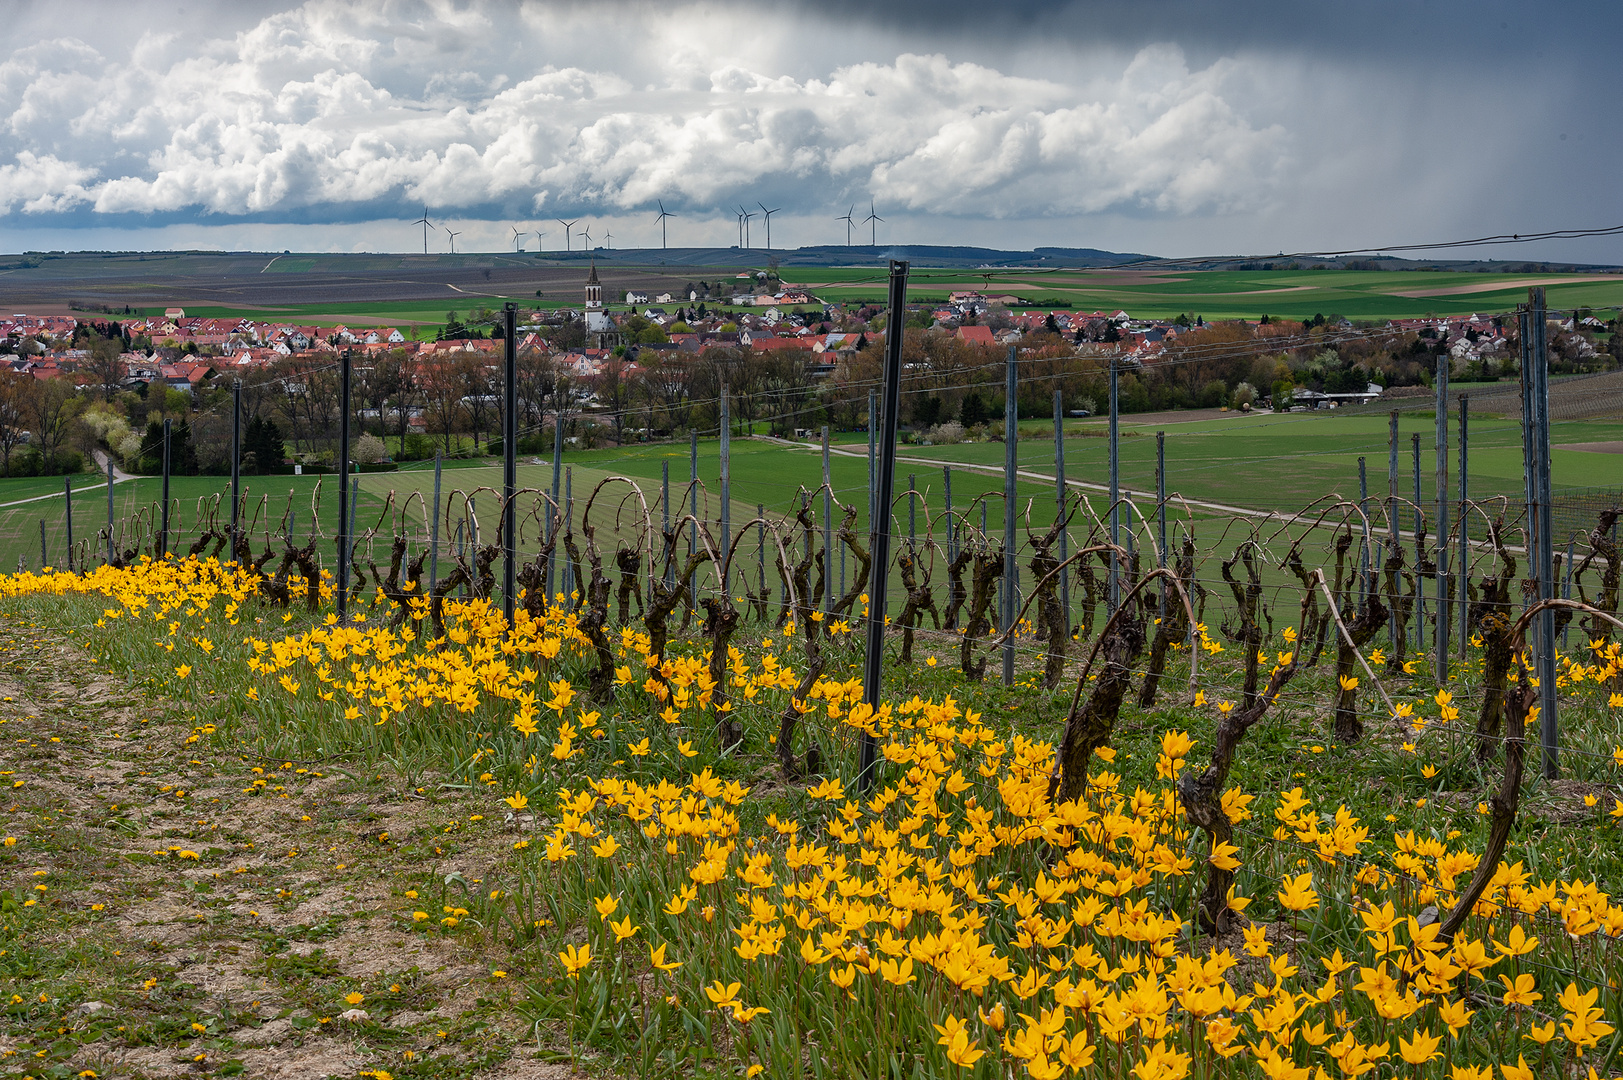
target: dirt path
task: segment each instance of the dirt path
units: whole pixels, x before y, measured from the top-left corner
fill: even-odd
[[[544,959],[517,956],[473,925],[441,927],[446,875],[459,874],[472,890],[512,846],[493,792],[442,794],[434,787],[405,789],[394,778],[350,774],[339,764],[247,761],[192,724],[183,703],[155,702],[62,637],[7,618],[0,622],[0,779],[0,997],[9,1001],[0,1030],[0,1071],[7,1075],[128,1077],[239,1076],[305,1080],[383,1069],[397,1077],[571,1077],[562,1030],[531,1030],[519,1010],[526,970]]]

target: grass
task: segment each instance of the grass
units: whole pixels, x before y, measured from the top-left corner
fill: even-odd
[[[18,867],[51,866],[52,903],[12,915],[16,942],[76,932],[87,943],[76,964],[114,947],[89,901],[107,904],[106,918],[132,910],[141,890],[112,892],[63,868],[80,847],[66,828],[125,819],[142,831],[144,851],[175,844],[201,853],[203,875],[171,875],[168,890],[186,881],[186,912],[204,915],[211,964],[239,964],[275,997],[225,1008],[199,994],[195,976],[162,963],[176,943],[109,979],[131,987],[156,974],[165,995],[148,1006],[136,991],[113,999],[125,1031],[107,1025],[54,1052],[81,1068],[85,1048],[151,1044],[246,1061],[242,1049],[256,1025],[280,1020],[304,1048],[330,1047],[340,1038],[320,1022],[360,992],[375,1022],[355,1032],[367,1055],[347,1067],[400,1064],[400,1053],[450,1042],[493,1063],[519,1047],[511,1035],[480,1043],[475,1025],[535,1031],[542,1051],[642,1075],[726,1075],[762,1063],[771,1075],[866,1075],[891,1057],[908,1075],[965,1075],[946,1063],[929,1024],[964,1019],[996,1062],[997,1037],[979,1017],[1000,1001],[1015,1033],[1014,1013],[1052,1007],[1052,990],[993,983],[984,996],[957,993],[929,961],[912,965],[916,984],[886,982],[877,945],[942,929],[929,910],[898,926],[869,922],[874,974],[857,974],[852,998],[824,978],[846,961],[829,966],[795,956],[803,938],[827,952],[822,930],[797,928],[795,911],[833,916],[790,890],[819,877],[784,864],[794,844],[849,853],[851,870],[897,907],[891,889],[929,881],[922,864],[904,875],[880,870],[887,833],[919,813],[907,771],[925,769],[916,756],[949,735],[886,724],[878,804],[851,803],[868,839],[841,838],[839,807],[777,777],[771,740],[785,702],[781,685],[751,697],[736,683],[737,716],[745,731],[743,746],[724,753],[711,716],[691,702],[668,724],[639,681],[635,625],[616,633],[615,660],[635,672],[610,702],[591,702],[580,691],[590,662],[568,619],[551,616],[540,634],[564,640],[554,662],[521,646],[512,662],[544,674],[538,696],[540,735],[525,737],[513,729],[520,698],[488,694],[467,711],[417,701],[378,724],[378,686],[362,694],[344,684],[434,656],[455,670],[478,661],[484,622],[477,605],[452,615],[467,636],[430,653],[357,651],[323,675],[337,639],[314,617],[217,592],[218,578],[182,569],[113,582],[119,595],[54,595],[26,590],[2,601],[10,625],[25,629],[15,660],[49,664],[58,648],[128,682],[130,696],[172,702],[159,728],[132,719],[116,729],[137,746],[146,800],[86,793],[68,807],[68,784],[112,747],[90,700],[76,712],[55,707],[52,744],[35,705],[5,767],[25,782]],[[1477,661],[1459,667],[1450,685],[1465,721],[1437,719],[1435,684],[1419,672],[1381,679],[1398,699],[1431,718],[1421,736],[1393,723],[1365,696],[1371,734],[1362,744],[1338,745],[1328,734],[1328,681],[1323,663],[1294,683],[1243,745],[1231,781],[1258,799],[1241,828],[1238,895],[1248,896],[1265,955],[1247,960],[1240,936],[1211,944],[1235,955],[1237,990],[1270,982],[1269,953],[1303,969],[1291,988],[1317,989],[1333,949],[1358,963],[1380,967],[1354,906],[1360,897],[1394,900],[1400,915],[1415,913],[1440,886],[1433,860],[1406,861],[1386,837],[1411,835],[1452,851],[1481,851],[1486,819],[1476,810],[1496,779],[1469,754],[1468,724],[1477,694]],[[970,844],[971,807],[940,784],[955,768],[999,827],[1016,827],[1021,762],[1039,763],[1057,738],[1070,695],[1040,689],[1036,656],[1023,647],[1014,688],[965,679],[952,665],[953,638],[926,638],[919,664],[886,667],[886,699],[897,704],[916,696],[978,714],[1002,753],[951,741],[957,756],[936,775],[933,801],[948,828],[901,851],[937,861]],[[1605,815],[1623,735],[1603,687],[1579,683],[1563,691],[1564,778],[1555,785],[1530,774],[1510,858],[1538,881],[1594,880],[1605,891],[1623,877],[1623,852]],[[1447,1047],[1453,1062],[1514,1062],[1531,1019],[1495,1003],[1495,974],[1531,972],[1547,1002],[1570,982],[1600,983],[1600,1008],[1615,1010],[1615,948],[1601,936],[1579,948],[1547,916],[1525,922],[1545,943],[1513,968],[1507,961],[1464,999],[1480,1015]],[[1099,814],[1119,813],[1132,791],[1166,788],[1168,731],[1194,740],[1187,767],[1199,767],[1218,713],[1178,694],[1180,658],[1159,706],[1121,716],[1098,800]],[[418,1021],[404,1039],[377,1021],[397,1011],[418,1014],[437,994],[401,960],[378,970],[339,946],[355,941],[351,918],[317,914],[333,888],[351,890],[379,935],[478,958],[465,966],[480,1005],[454,1023]],[[1046,951],[1017,944],[1022,918],[1013,884],[1076,879],[1011,832],[972,864],[984,901],[966,899],[955,881],[939,880],[979,923],[979,937],[1013,959],[1012,978],[1042,971]],[[32,1049],[88,995],[110,993],[59,958],[36,949],[3,986],[28,1002],[7,1022]],[[1375,1012],[1346,977],[1338,1026],[1366,1045],[1444,1029],[1425,1004],[1423,1011],[1394,1023]],[[1195,876],[1153,874],[1130,898],[1175,919],[1169,942],[1177,955],[1203,951],[1185,915]],[[855,729],[818,703],[805,718],[800,748],[814,737],[824,748],[824,778],[854,784]],[[802,666],[797,641],[752,623],[736,638],[738,678],[760,687],[769,658]],[[1352,855],[1325,860],[1295,837],[1329,827],[1338,809],[1371,829]],[[1173,856],[1205,857],[1176,816],[1149,802],[1136,819]],[[674,802],[633,822],[625,785],[693,785],[687,819]],[[1202,687],[1212,703],[1237,697],[1234,649],[1203,657]],[[1157,1040],[1115,1042],[1091,1026],[1087,1042],[1097,1047],[1097,1069],[1129,1069]],[[1299,915],[1274,896],[1284,875],[1312,872],[1321,904]],[[744,1024],[706,999],[716,979],[768,1013]],[[700,878],[705,841],[738,837],[723,880]],[[829,680],[856,677],[860,644],[840,638],[830,644]],[[788,931],[779,955],[750,960],[733,948],[766,928]],[[1148,947],[1074,928],[1115,966]],[[1311,801],[1276,839],[1271,811],[1300,787]],[[593,957],[577,980],[555,957],[585,945]],[[1471,938],[1505,940],[1506,920],[1469,924]],[[1160,1033],[1200,1060],[1204,1040],[1185,1041],[1181,1021]],[[644,959],[655,943],[683,967],[661,974]],[[751,855],[770,857],[770,882],[742,878]],[[578,688],[573,703],[541,705],[562,679]],[[260,867],[204,892],[208,873]],[[700,658],[703,640],[683,639],[672,655]],[[686,912],[667,912],[682,887],[696,886]],[[381,627],[386,610],[362,605],[367,627]],[[1331,1011],[1314,1003],[1303,1023],[1332,1021]],[[588,777],[601,781],[590,808],[580,802]],[[1324,1061],[1324,1052],[1298,1045],[1302,1065]],[[440,684],[429,667],[401,685]],[[1132,844],[1094,853],[1131,861]],[[750,897],[775,906],[771,919],[752,912]],[[275,666],[261,675],[244,667],[252,655]],[[1589,1057],[1605,1073],[1606,1042]],[[1050,913],[1093,895],[1090,885]],[[1555,1043],[1556,1061],[1571,1061],[1565,1042]],[[619,850],[593,853],[608,834]]]

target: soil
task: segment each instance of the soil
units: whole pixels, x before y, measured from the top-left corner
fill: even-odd
[[[0,994],[11,1002],[0,1024],[0,1071],[9,1075],[129,1077],[237,1076],[308,1080],[382,1069],[400,1077],[559,1078],[585,1074],[569,1064],[563,1031],[532,1030],[515,1005],[525,997],[524,977],[546,959],[519,954],[473,925],[441,930],[437,887],[455,871],[474,887],[513,847],[496,794],[406,787],[398,778],[352,775],[339,763],[249,761],[193,726],[183,707],[148,697],[119,675],[104,671],[69,641],[10,622],[0,623],[0,778],[5,785],[0,862]],[[412,922],[413,909],[433,912],[426,932]]]
[[[1623,454],[1623,441],[1604,441],[1600,442],[1592,442],[1561,444],[1556,445],[1559,449],[1611,454]]]

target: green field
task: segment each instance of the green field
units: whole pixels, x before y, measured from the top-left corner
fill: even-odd
[[[1403,271],[1170,271],[1127,269],[1093,270],[1003,270],[980,272],[918,268],[909,274],[909,300],[945,300],[951,291],[971,290],[1019,296],[1027,300],[1065,299],[1073,310],[1125,310],[1135,318],[1170,318],[1186,312],[1210,320],[1234,318],[1256,319],[1265,314],[1303,319],[1318,314],[1365,320],[1505,312],[1526,301],[1528,286],[1581,276],[1586,280],[1545,285],[1551,309],[1623,306],[1623,277],[1612,275],[1528,275]],[[791,268],[783,273],[827,300],[862,300],[884,304],[887,280],[884,273],[866,269]]]
[[[971,290],[1020,297],[1024,303],[1044,307],[1060,301],[1076,311],[1126,311],[1135,318],[1173,318],[1183,313],[1215,320],[1235,318],[1341,316],[1358,321],[1507,312],[1526,301],[1529,286],[1544,284],[1551,309],[1623,307],[1623,275],[1544,275],[1406,271],[1170,271],[1133,269],[1077,270],[1012,269],[980,272],[919,267],[910,273],[908,295],[911,303],[944,302],[953,291]],[[503,284],[466,285],[461,292],[434,300],[322,301],[239,306],[204,303],[185,305],[189,316],[244,317],[326,325],[440,325],[448,310],[466,311],[512,299],[524,307],[553,309],[581,303],[572,283],[549,284],[542,297]],[[786,285],[807,288],[822,301],[886,305],[887,276],[875,268],[786,268],[782,270]],[[643,283],[651,268],[620,266],[601,269],[609,292],[614,295],[618,275]],[[285,260],[288,272],[296,272],[301,260]],[[142,309],[146,315],[162,315],[160,306]],[[693,277],[704,277],[704,268],[692,268]]]
[[[1272,513],[1278,522],[1323,496],[1358,497],[1358,458],[1365,458],[1370,496],[1381,499],[1387,488],[1387,420],[1384,416],[1310,413],[1173,422],[1122,422],[1120,484],[1143,514],[1154,508],[1156,431],[1165,431],[1170,517],[1201,523],[1204,544],[1235,518],[1224,506],[1249,511],[1237,520],[1256,523]],[[917,488],[911,530],[922,539],[935,521],[936,537],[945,540],[943,463],[953,465],[953,507],[961,515],[981,495],[991,495],[970,512],[969,525],[978,530],[983,506],[989,536],[1002,536],[1003,443],[987,442],[947,446],[902,446],[897,467],[895,519],[900,534],[910,532],[907,492],[910,477]],[[802,488],[815,493],[822,481],[818,450],[741,437],[732,445],[729,518],[735,534],[763,508],[771,518],[791,513]],[[576,524],[594,487],[611,476],[634,480],[657,527],[662,518],[661,469],[669,464],[673,519],[690,509],[688,444],[660,444],[564,454],[568,474],[559,494],[572,491]],[[291,504],[296,536],[309,536],[319,479],[322,535],[337,534],[335,477],[244,477],[257,543],[280,532]],[[1520,431],[1514,420],[1478,415],[1471,426],[1470,489],[1473,499],[1508,496],[1514,518],[1522,492]],[[1561,444],[1623,441],[1623,422],[1552,423],[1553,482],[1559,491],[1618,487],[1620,458],[1614,454],[1563,449]],[[379,526],[391,493],[397,510],[416,494],[408,519],[416,543],[428,539],[425,502],[433,492],[433,463],[413,461],[394,472],[361,475],[355,522],[360,533]],[[66,536],[60,497],[0,507],[0,566],[39,565],[40,522],[46,525],[46,560],[61,563]],[[1020,516],[1039,528],[1052,523],[1054,454],[1051,426],[1029,423],[1018,447]],[[441,492],[452,523],[441,536],[446,543],[469,495],[487,543],[493,536],[501,467],[494,459],[447,462]],[[1070,421],[1064,443],[1067,478],[1101,515],[1107,506],[1108,452],[1104,421]],[[857,529],[866,535],[869,482],[865,432],[850,432],[837,442],[829,473],[835,498],[858,510]],[[185,477],[172,479],[174,545],[183,551],[207,521],[209,500],[227,491],[224,477]],[[1420,501],[1429,508],[1435,496],[1434,420],[1411,412],[1400,417],[1399,490],[1412,497],[1414,468],[1411,435],[1420,434]],[[593,518],[606,553],[638,531],[642,513],[628,486],[615,485],[601,498]],[[144,477],[116,485],[114,515],[118,522],[156,521],[160,481]],[[94,538],[107,522],[105,486],[84,475],[74,501],[74,539]],[[700,516],[711,523],[720,520],[719,443],[710,438],[699,443]],[[540,496],[551,484],[551,461],[521,457],[518,483],[532,492],[523,499],[523,513],[539,512]],[[0,480],[0,502],[10,503],[59,490],[59,479]],[[758,533],[741,542],[738,559],[753,574],[760,558]],[[1449,454],[1449,498],[1458,494],[1456,443]],[[536,516],[523,524],[523,549],[538,545]],[[1079,542],[1089,529],[1079,517],[1071,534]],[[813,502],[821,529],[821,497]]]

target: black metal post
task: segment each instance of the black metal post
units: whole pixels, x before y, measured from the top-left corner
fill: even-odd
[[[158,548],[158,559],[167,558],[168,548],[170,513],[170,488],[172,420],[166,417],[163,422],[162,437],[162,469],[161,492],[162,501],[161,524]]]
[[[231,558],[234,562],[238,545],[238,535],[240,516],[241,492],[241,379],[233,379],[233,385],[231,463],[231,491],[232,505],[230,517],[230,534]]]
[[[66,563],[69,573],[74,573],[73,533],[72,510],[71,477],[64,475],[65,518],[67,555]]]
[[[340,369],[341,377],[340,393],[341,405],[338,457],[339,473],[339,529],[338,533],[336,609],[340,622],[347,618],[347,595],[349,572],[350,540],[349,519],[349,453],[351,386],[351,351],[347,349],[342,352]]]
[[[905,315],[908,261],[890,260],[889,306],[884,371],[882,461],[875,495],[876,517],[870,524],[873,559],[872,582],[868,611],[864,679],[864,700],[874,711],[879,708],[882,689],[883,648],[890,553],[890,510],[893,494],[899,403],[901,361]],[[857,787],[860,792],[871,788],[876,774],[877,739],[865,730],[862,737]]]
[[[430,527],[430,572],[429,587],[431,595],[437,585],[437,566],[441,504],[442,455],[440,451],[436,450],[434,469],[434,478],[432,512]]]
[[[1004,686],[1012,686],[1014,678],[1015,650],[1011,630],[1017,615],[1015,576],[1017,568],[1016,553],[1018,441],[1018,390],[1017,347],[1010,344],[1006,360],[1005,414],[1004,513],[1003,548],[1004,566],[1000,596],[1002,612],[1001,631],[1005,636],[1002,651],[1002,677]]]
[[[502,529],[504,553],[503,594],[503,614],[509,631],[514,626],[518,546],[516,534],[516,493],[517,389],[516,304],[508,301],[504,306],[504,425],[503,502]]]
[[[1555,598],[1549,435],[1547,320],[1544,288],[1536,287],[1530,290],[1530,319],[1532,323],[1532,372],[1535,458],[1536,468],[1534,479],[1537,490],[1536,551],[1534,569],[1538,600],[1543,601]],[[1540,682],[1540,733],[1545,778],[1552,781],[1559,777],[1559,729],[1557,709],[1555,620],[1553,610],[1547,609],[1539,613],[1536,625],[1536,660]]]
[[[1108,439],[1109,469],[1109,534],[1111,547],[1108,581],[1109,606],[1112,613],[1118,608],[1120,596],[1120,560],[1114,546],[1119,545],[1119,411],[1118,388],[1119,376],[1117,358],[1113,355],[1110,359],[1109,384],[1109,416]]]
[[[1437,356],[1434,390],[1436,395],[1435,436],[1436,472],[1435,481],[1436,529],[1435,542],[1437,609],[1434,631],[1434,677],[1440,686],[1448,677],[1448,644],[1451,622],[1448,563],[1450,554],[1448,488],[1448,423],[1447,396],[1450,359],[1448,353]]]
[[[1458,617],[1458,635],[1457,652],[1462,660],[1466,657],[1469,640],[1469,609],[1467,587],[1470,567],[1469,554],[1469,533],[1470,517],[1468,505],[1469,495],[1468,466],[1468,395],[1461,393],[1458,400],[1459,423],[1458,529],[1459,533],[1456,592]]]

